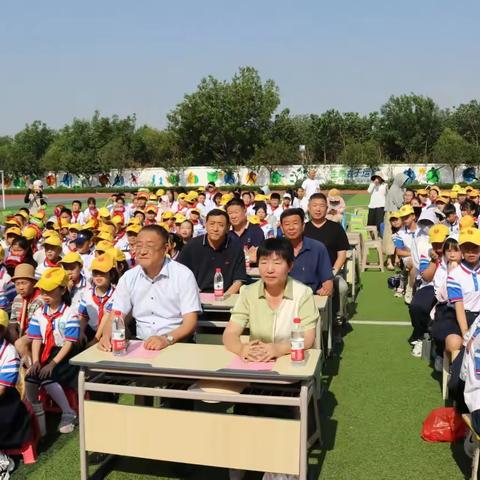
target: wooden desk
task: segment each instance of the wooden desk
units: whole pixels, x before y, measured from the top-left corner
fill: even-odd
[[[79,403],[81,480],[88,479],[88,462],[87,451],[160,460],[258,471],[297,474],[303,480],[307,478],[307,449],[321,438],[314,378],[322,356],[318,350],[308,350],[306,364],[300,367],[292,366],[289,357],[279,358],[271,372],[259,371],[232,370],[227,368],[234,356],[221,345],[174,344],[150,359],[115,357],[110,353],[102,352],[93,346],[72,359],[71,364],[81,367],[78,381]],[[250,404],[273,405],[298,409],[298,418],[287,419],[185,410],[124,405],[85,399],[86,392],[105,392],[167,398]],[[230,384],[247,381],[250,387],[245,393],[235,394],[224,391],[210,391],[188,388],[204,379]],[[308,436],[308,407],[312,400],[316,428],[312,435]],[[269,442],[264,440],[267,431]]]

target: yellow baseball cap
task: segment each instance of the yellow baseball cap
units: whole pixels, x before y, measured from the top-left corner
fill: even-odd
[[[28,240],[33,240],[37,235],[37,231],[35,228],[28,226],[23,230],[22,236]]]
[[[454,192],[456,192],[460,190],[461,188],[462,187],[458,184],[455,184],[453,185],[451,190]]]
[[[141,230],[143,228],[139,225],[131,225],[127,227],[126,230],[127,233],[134,233],[138,234]]]
[[[101,218],[109,218],[111,214],[110,215],[110,211],[105,207],[103,207],[98,210],[98,216]]]
[[[248,222],[251,224],[257,225],[260,224],[260,218],[256,215],[252,215],[248,217]]]
[[[45,230],[42,235],[43,238],[47,238],[53,235],[57,235],[58,236],[57,232],[56,232],[53,230]]]
[[[15,214],[15,215],[19,215],[23,217],[26,221],[27,220],[29,219],[29,215],[26,211],[22,210],[21,210],[16,213]]]
[[[435,201],[435,203],[441,203],[448,204],[449,202],[449,198],[442,193],[442,195],[438,196]]]
[[[16,227],[11,227],[9,228],[5,231],[5,235],[9,235],[9,234],[21,236],[22,234],[20,228],[15,226]]]
[[[0,327],[4,327],[5,330],[8,327],[9,323],[9,318],[7,312],[4,311],[6,310],[0,309]]]
[[[62,242],[58,234],[51,234],[51,235],[44,239],[44,245],[49,245],[53,246],[60,247],[62,246]]]
[[[177,197],[177,199],[185,199],[187,195],[184,193],[180,193]]]
[[[95,221],[94,219],[90,219],[82,226],[81,230],[89,230],[94,228],[95,226]]]
[[[160,188],[160,190],[159,188],[156,192],[156,196],[159,197],[164,195],[165,194],[165,190]]]
[[[175,223],[183,223],[186,219],[185,215],[184,215],[180,213],[176,215],[175,216]]]
[[[197,188],[197,190],[199,193],[204,192],[205,192],[205,187],[201,186]]]
[[[430,190],[436,190],[439,195],[440,193],[440,188],[438,186],[434,185],[430,187]]]
[[[416,191],[417,195],[427,196],[428,195],[428,191],[425,189],[423,188]]]
[[[95,251],[100,251],[104,252],[112,248],[113,247],[113,243],[112,241],[104,240],[100,240],[96,245],[95,249],[97,250]]]
[[[200,214],[200,212],[198,208],[193,208],[188,211],[191,213],[195,213]]]
[[[150,205],[146,207],[145,212],[146,213],[152,212],[153,213],[157,213],[158,209],[155,205]]]
[[[103,240],[111,242],[113,242],[113,237],[110,232],[109,232],[102,230],[103,231],[99,231],[95,238],[95,240]]]
[[[415,213],[413,208],[411,205],[407,204],[408,205],[403,205],[400,209],[398,213],[401,218]]]
[[[70,224],[68,228],[69,228],[69,230],[79,231],[83,228],[82,227],[80,224],[76,223],[72,224]]]
[[[104,253],[111,256],[116,262],[121,262],[126,260],[126,257],[124,252],[119,249],[114,247]]]
[[[229,193],[224,193],[221,198],[220,205],[223,206],[227,204],[232,198],[234,198],[233,194]]]
[[[429,231],[429,237],[430,243],[443,243],[445,240],[449,235],[449,229],[446,225],[442,224],[435,224]]]
[[[106,253],[97,257],[92,261],[90,269],[93,271],[99,271],[104,273],[108,272],[114,268],[115,268],[115,262],[111,255]]]
[[[473,228],[475,224],[475,219],[470,215],[465,215],[459,220],[459,224],[460,230],[462,230],[468,228]]]
[[[60,263],[63,264],[67,264],[78,263],[82,265],[83,265],[83,260],[81,256],[78,252],[74,251],[68,253],[61,259]]]
[[[133,217],[128,221],[128,226],[135,225],[141,225],[141,221],[137,218]]]
[[[123,219],[121,215],[114,215],[111,220],[114,225],[117,226],[122,225],[123,223]]]
[[[457,191],[457,196],[460,195],[465,195],[467,194],[467,190],[463,187],[458,190]]]
[[[67,272],[63,268],[59,267],[55,267],[53,268],[47,268],[43,273],[41,277],[34,287],[36,287],[47,291],[51,291],[59,287],[67,287],[69,278]]]
[[[454,200],[455,199],[457,199],[457,191],[453,191],[453,189],[450,193],[450,198]]]
[[[468,193],[473,190],[475,189],[471,186],[467,186],[465,189],[466,192]]]
[[[174,216],[173,212],[169,211],[167,211],[162,214],[162,219],[165,220],[169,219],[174,218]]]
[[[468,193],[470,194],[468,194],[470,198],[475,198],[479,196],[479,194],[478,190],[474,189],[473,189]]]
[[[394,211],[389,213],[389,219],[396,218],[400,218],[400,213],[398,211]]]
[[[459,244],[461,245],[467,243],[471,243],[480,246],[480,231],[476,228],[466,228],[460,231],[459,240]]]

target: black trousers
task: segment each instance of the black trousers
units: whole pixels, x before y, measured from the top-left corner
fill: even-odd
[[[367,225],[372,226],[376,226],[379,232],[381,231],[380,228],[381,223],[384,221],[384,209],[383,207],[379,207],[377,208],[369,208],[368,213]]]
[[[410,338],[410,342],[423,339],[424,334],[428,332],[428,326],[430,322],[430,312],[437,301],[434,292],[433,286],[426,286],[417,291],[413,297],[411,304],[409,306],[409,312],[413,330],[412,334]]]

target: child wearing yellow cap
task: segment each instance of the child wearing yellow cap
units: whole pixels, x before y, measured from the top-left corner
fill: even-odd
[[[43,243],[44,255],[45,255],[44,259],[40,262],[36,268],[36,277],[40,278],[44,271],[48,268],[53,268],[58,267],[63,249],[63,244],[58,234],[53,234],[46,238]]]
[[[30,417],[24,405],[16,388],[20,365],[20,358],[15,348],[6,338],[7,329],[9,321],[8,315],[4,310],[0,310],[0,451],[11,449],[18,449],[27,441],[31,438],[30,421]],[[6,458],[10,463],[13,471],[14,464],[12,460],[7,457]]]
[[[69,279],[68,284],[68,288],[71,299],[71,306],[73,311],[77,311],[83,293],[88,286],[88,280],[84,273],[84,265],[82,257],[77,251],[73,251],[64,256],[60,262],[61,267],[66,271]],[[85,269],[89,267],[86,265]]]
[[[60,433],[70,433],[74,430],[76,415],[70,406],[61,385],[68,385],[74,380],[77,374],[77,369],[69,364],[69,358],[73,355],[75,350],[74,345],[79,341],[80,323],[77,313],[72,310],[70,306],[71,301],[68,289],[68,275],[62,267],[46,268],[36,286],[42,290],[42,297],[45,303],[44,307],[37,310],[30,321],[27,333],[32,340],[32,359],[33,363],[26,377],[26,391],[28,400],[35,405],[34,411],[38,412],[41,408],[38,404],[38,390],[41,385],[62,410],[62,415],[59,426]]]
[[[80,337],[82,342],[90,344],[94,339],[97,332],[107,310],[108,305],[115,290],[115,285],[118,281],[118,273],[116,269],[116,263],[110,254],[103,254],[94,259],[91,265],[93,286],[85,290],[78,309],[81,324],[80,329]]]

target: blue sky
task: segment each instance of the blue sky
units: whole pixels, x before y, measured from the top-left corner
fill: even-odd
[[[263,79],[273,78],[279,86],[283,107],[289,107],[292,113],[320,113],[330,108],[365,113],[379,108],[391,95],[412,92],[432,96],[443,108],[480,97],[480,1],[409,0],[385,1],[354,0],[318,1],[258,0],[150,1],[145,0],[21,1],[9,0],[0,5],[0,134],[12,134],[37,118],[57,129],[75,117],[90,117],[96,108],[104,115],[137,113],[138,124],[147,123],[158,128],[166,126],[166,114],[189,92],[193,91],[201,78],[210,74],[222,79],[230,79],[240,65],[251,65],[258,69]]]

